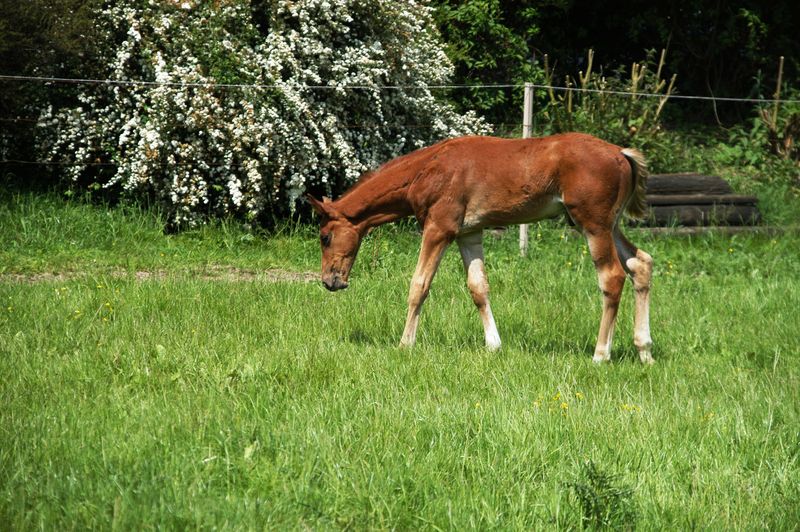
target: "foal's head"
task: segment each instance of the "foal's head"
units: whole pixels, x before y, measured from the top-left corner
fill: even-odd
[[[320,217],[320,239],[322,251],[322,282],[328,290],[334,291],[346,288],[348,284],[348,277],[361,243],[361,235],[358,228],[336,210],[328,198],[324,198],[321,202],[308,195],[309,202]]]

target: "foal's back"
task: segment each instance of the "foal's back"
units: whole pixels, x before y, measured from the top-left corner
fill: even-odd
[[[426,218],[429,211],[450,211],[459,233],[467,233],[489,226],[529,222],[563,213],[564,208],[592,211],[589,216],[614,219],[630,194],[633,186],[631,167],[622,152],[622,148],[585,134],[571,133],[533,139],[507,139],[492,137],[464,137],[444,141],[419,152],[419,173],[409,191],[409,199],[417,212]]]

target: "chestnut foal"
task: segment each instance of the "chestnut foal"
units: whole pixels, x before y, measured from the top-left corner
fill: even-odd
[[[627,241],[616,224],[624,211],[635,218],[644,215],[647,172],[643,156],[636,150],[621,148],[588,135],[572,133],[534,139],[506,139],[474,136],[450,139],[392,160],[362,178],[338,200],[307,198],[321,218],[322,281],[330,291],[347,288],[349,274],[364,234],[372,227],[413,214],[422,228],[421,250],[410,288],[407,317],[401,345],[410,346],[415,343],[420,311],[446,247],[456,240],[465,266],[468,286],[483,323],[487,348],[498,349],[501,343],[489,302],[482,244],[482,230],[487,227],[525,223],[559,215],[565,211],[586,236],[603,295],[603,310],[593,361],[610,361],[611,340],[626,274],[632,279],[635,291],[635,322],[634,341],[643,363],[652,363],[652,342],[649,329],[649,295],[653,258]]]

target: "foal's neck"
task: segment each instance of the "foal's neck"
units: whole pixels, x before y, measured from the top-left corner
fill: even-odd
[[[335,208],[352,223],[360,228],[363,233],[369,228],[409,216],[413,211],[407,197],[407,190],[412,178],[396,168],[382,168],[364,177],[342,197],[335,202]]]

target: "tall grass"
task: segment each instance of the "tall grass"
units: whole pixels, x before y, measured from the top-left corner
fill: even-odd
[[[369,236],[360,253],[349,290],[331,295],[317,282],[213,281],[195,273],[211,266],[302,271],[318,268],[318,244],[313,229],[293,228],[273,236],[249,235],[229,224],[177,236],[163,236],[158,220],[146,212],[64,204],[47,198],[20,197],[0,208],[3,275],[0,291],[0,524],[10,529],[269,528],[429,529],[658,528],[792,529],[800,520],[800,404],[796,398],[800,383],[800,265],[796,262],[799,235],[665,238],[629,230],[631,238],[656,258],[652,319],[656,366],[642,367],[632,343],[632,294],[626,290],[610,366],[590,362],[602,301],[584,241],[554,224],[533,226],[530,258],[518,258],[514,233],[485,241],[492,302],[504,346],[498,354],[483,350],[481,325],[466,289],[457,251],[448,251],[423,312],[418,347],[399,349],[408,284],[419,240],[412,228],[385,226]],[[69,277],[26,283],[24,274],[73,270]],[[140,281],[132,272],[155,267],[163,275]]]
[[[3,246],[0,250],[0,273],[57,271],[64,272],[106,271],[112,268],[121,268],[127,271],[169,269],[198,269],[221,262],[231,266],[267,269],[298,266],[298,257],[305,257],[307,268],[317,267],[316,244],[308,238],[294,238],[313,234],[313,229],[307,226],[287,224],[267,236],[243,231],[239,223],[224,220],[177,234],[165,234],[166,222],[158,212],[125,205],[113,208],[95,205],[79,200],[65,200],[52,195],[39,196],[25,193],[0,193],[0,228]]]

